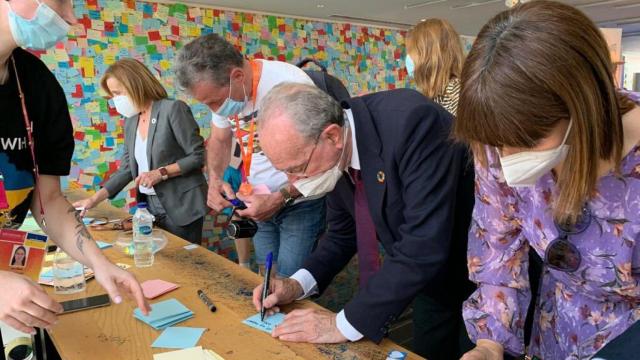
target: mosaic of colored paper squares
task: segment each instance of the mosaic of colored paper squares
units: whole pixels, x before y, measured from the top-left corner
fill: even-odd
[[[342,80],[353,95],[407,86],[408,82],[404,62],[404,33],[393,30],[230,11],[193,7],[182,4],[166,4],[129,0],[74,0],[74,8],[80,24],[72,27],[68,40],[45,52],[36,53],[53,71],[66,93],[75,129],[76,147],[69,179],[65,181],[64,186],[97,189],[118,167],[123,148],[123,120],[117,113],[100,88],[99,81],[110,64],[123,57],[132,57],[142,61],[151,69],[168,91],[171,97],[189,100],[175,89],[172,65],[177,52],[184,44],[203,34],[212,33],[221,34],[249,58],[275,59],[293,63],[305,57],[314,57],[327,66],[329,72]],[[204,137],[209,135],[210,111],[203,105],[189,102]],[[136,204],[131,191],[124,191],[112,201],[115,206],[128,208]],[[209,236],[216,236],[217,219],[210,219]]]

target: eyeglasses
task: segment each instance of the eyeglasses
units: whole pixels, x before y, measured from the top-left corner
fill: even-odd
[[[317,140],[314,145],[306,162],[302,171],[292,171],[289,169],[284,170],[284,173],[290,176],[297,176],[304,177],[308,168],[309,164],[318,145],[319,140]]]
[[[581,263],[581,254],[577,247],[569,241],[569,236],[579,234],[583,232],[590,226],[592,219],[592,215],[588,207],[584,206],[582,213],[575,224],[559,224],[553,221],[560,235],[550,243],[545,252],[545,262],[549,267],[559,271],[568,272],[573,272],[577,270]]]

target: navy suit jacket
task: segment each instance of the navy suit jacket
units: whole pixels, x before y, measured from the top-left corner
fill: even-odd
[[[473,289],[467,278],[466,255],[467,234],[473,205],[473,171],[467,148],[450,140],[452,117],[447,111],[414,90],[399,89],[362,96],[344,101],[343,107],[352,109],[361,171],[370,212],[380,241],[385,250],[385,257],[381,268],[344,308],[347,321],[366,337],[378,343],[387,333],[390,325],[419,293],[423,292],[460,311],[460,304]],[[353,185],[346,173],[327,197],[327,233],[303,267],[313,275],[321,293],[357,252],[354,210]],[[381,171],[385,179],[380,179]]]

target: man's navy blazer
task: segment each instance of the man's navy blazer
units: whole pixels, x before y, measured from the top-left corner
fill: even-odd
[[[352,109],[361,171],[369,208],[379,240],[385,251],[384,261],[379,271],[371,277],[364,289],[360,289],[344,308],[348,322],[367,338],[379,342],[387,333],[390,325],[420,292],[460,311],[460,304],[473,289],[467,278],[466,255],[467,234],[473,205],[473,171],[467,147],[453,142],[450,137],[453,117],[444,109],[414,90],[399,89],[367,95],[343,101],[343,107]],[[325,290],[334,277],[343,269],[357,251],[354,210],[353,185],[346,172],[327,198],[327,232],[303,267],[313,275],[321,292]]]

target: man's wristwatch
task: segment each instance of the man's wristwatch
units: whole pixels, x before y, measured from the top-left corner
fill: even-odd
[[[284,206],[292,206],[295,201],[296,200],[286,188],[286,186],[279,189],[280,193],[284,196],[283,197]]]
[[[165,167],[161,167],[158,169],[161,175],[161,177],[162,181],[166,181],[169,177],[169,175],[167,169]]]

